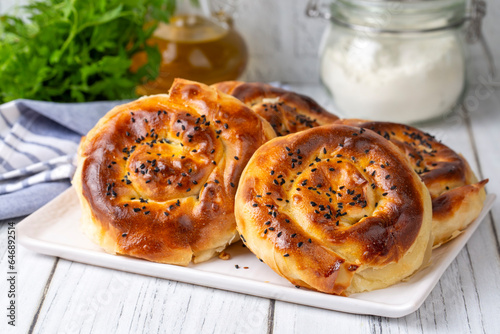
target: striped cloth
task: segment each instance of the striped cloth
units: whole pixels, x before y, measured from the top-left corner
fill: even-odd
[[[93,102],[89,103],[58,103],[24,100],[16,100],[0,106],[0,220],[29,214],[42,206],[70,186],[70,181],[75,169],[75,156],[81,136],[87,133],[104,114],[113,107],[126,101]]]

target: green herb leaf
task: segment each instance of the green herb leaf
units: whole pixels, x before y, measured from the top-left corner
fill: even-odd
[[[149,20],[167,21],[175,9],[175,0],[39,0],[21,9],[22,16],[0,15],[0,103],[20,98],[66,102],[134,98],[136,85],[155,78],[158,74],[161,57],[158,49],[147,45],[146,41],[153,33],[155,26],[144,27]],[[135,53],[144,51],[148,53],[148,63],[134,73],[130,72],[131,58]]]

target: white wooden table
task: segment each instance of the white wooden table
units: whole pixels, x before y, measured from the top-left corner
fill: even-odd
[[[330,311],[193,285],[101,268],[38,254],[18,245],[17,252],[18,274],[17,296],[18,316],[15,330],[6,326],[7,283],[5,277],[7,270],[7,221],[0,222],[0,251],[1,257],[0,304],[2,311],[0,333],[213,333],[325,333],[500,333],[500,201],[496,201],[492,211],[445,273],[419,311],[402,318],[394,319],[372,316],[364,316]],[[468,95],[469,108],[463,108],[445,119],[423,127],[466,157],[480,178],[489,177],[488,192],[500,194],[500,91],[482,87],[480,91],[471,90]],[[309,95],[325,106],[331,107],[330,99],[321,86],[307,85],[291,85],[292,89]]]

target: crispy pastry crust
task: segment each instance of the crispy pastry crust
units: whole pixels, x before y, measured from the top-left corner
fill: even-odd
[[[85,232],[108,252],[128,255],[157,262],[186,265],[191,261],[200,262],[209,259],[237,238],[234,210],[234,197],[241,172],[256,149],[275,135],[270,125],[238,100],[203,84],[177,79],[172,86],[169,95],[150,96],[116,107],[103,117],[81,142],[79,149],[78,167],[73,182],[81,201],[83,212],[82,225]]]
[[[431,201],[427,189],[397,147],[371,131],[343,125],[326,125],[272,140],[257,150],[244,170],[236,197],[236,220],[242,239],[252,251],[275,271],[296,285],[332,294],[347,294],[386,287],[410,276],[428,261],[432,244],[431,235]]]
[[[228,81],[215,84],[213,86],[220,90],[237,98],[249,106],[272,125],[277,135],[280,136],[305,130],[314,127],[333,123],[339,118],[324,109],[311,98],[303,95],[292,92],[263,83],[248,83],[236,81]]]
[[[415,171],[419,174],[429,190],[432,199],[433,213],[433,223],[434,247],[437,247],[459,235],[470,223],[476,219],[483,207],[485,196],[484,187],[488,181],[487,179],[479,182],[465,159],[447,146],[437,141],[434,137],[415,128],[401,124],[385,122],[379,122],[351,119],[337,121],[338,123],[351,125],[373,130],[396,145],[405,155]]]

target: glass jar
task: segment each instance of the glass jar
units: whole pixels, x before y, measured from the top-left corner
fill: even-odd
[[[330,5],[329,19],[330,24],[325,33],[320,51],[321,71],[321,80],[331,93],[338,111],[347,117],[410,123],[419,122],[439,117],[451,112],[463,97],[466,84],[466,52],[463,28],[466,17],[466,0],[400,1],[360,0],[337,0]]]
[[[137,94],[144,95],[167,93],[175,78],[182,78],[210,84],[222,81],[237,79],[242,73],[246,66],[248,55],[245,43],[240,34],[233,28],[232,19],[222,1],[196,0],[177,0],[175,13],[168,24],[160,22],[148,43],[158,47],[162,57],[159,76],[153,81],[137,87]],[[132,71],[136,70],[147,62],[147,57],[144,52],[133,57]]]

